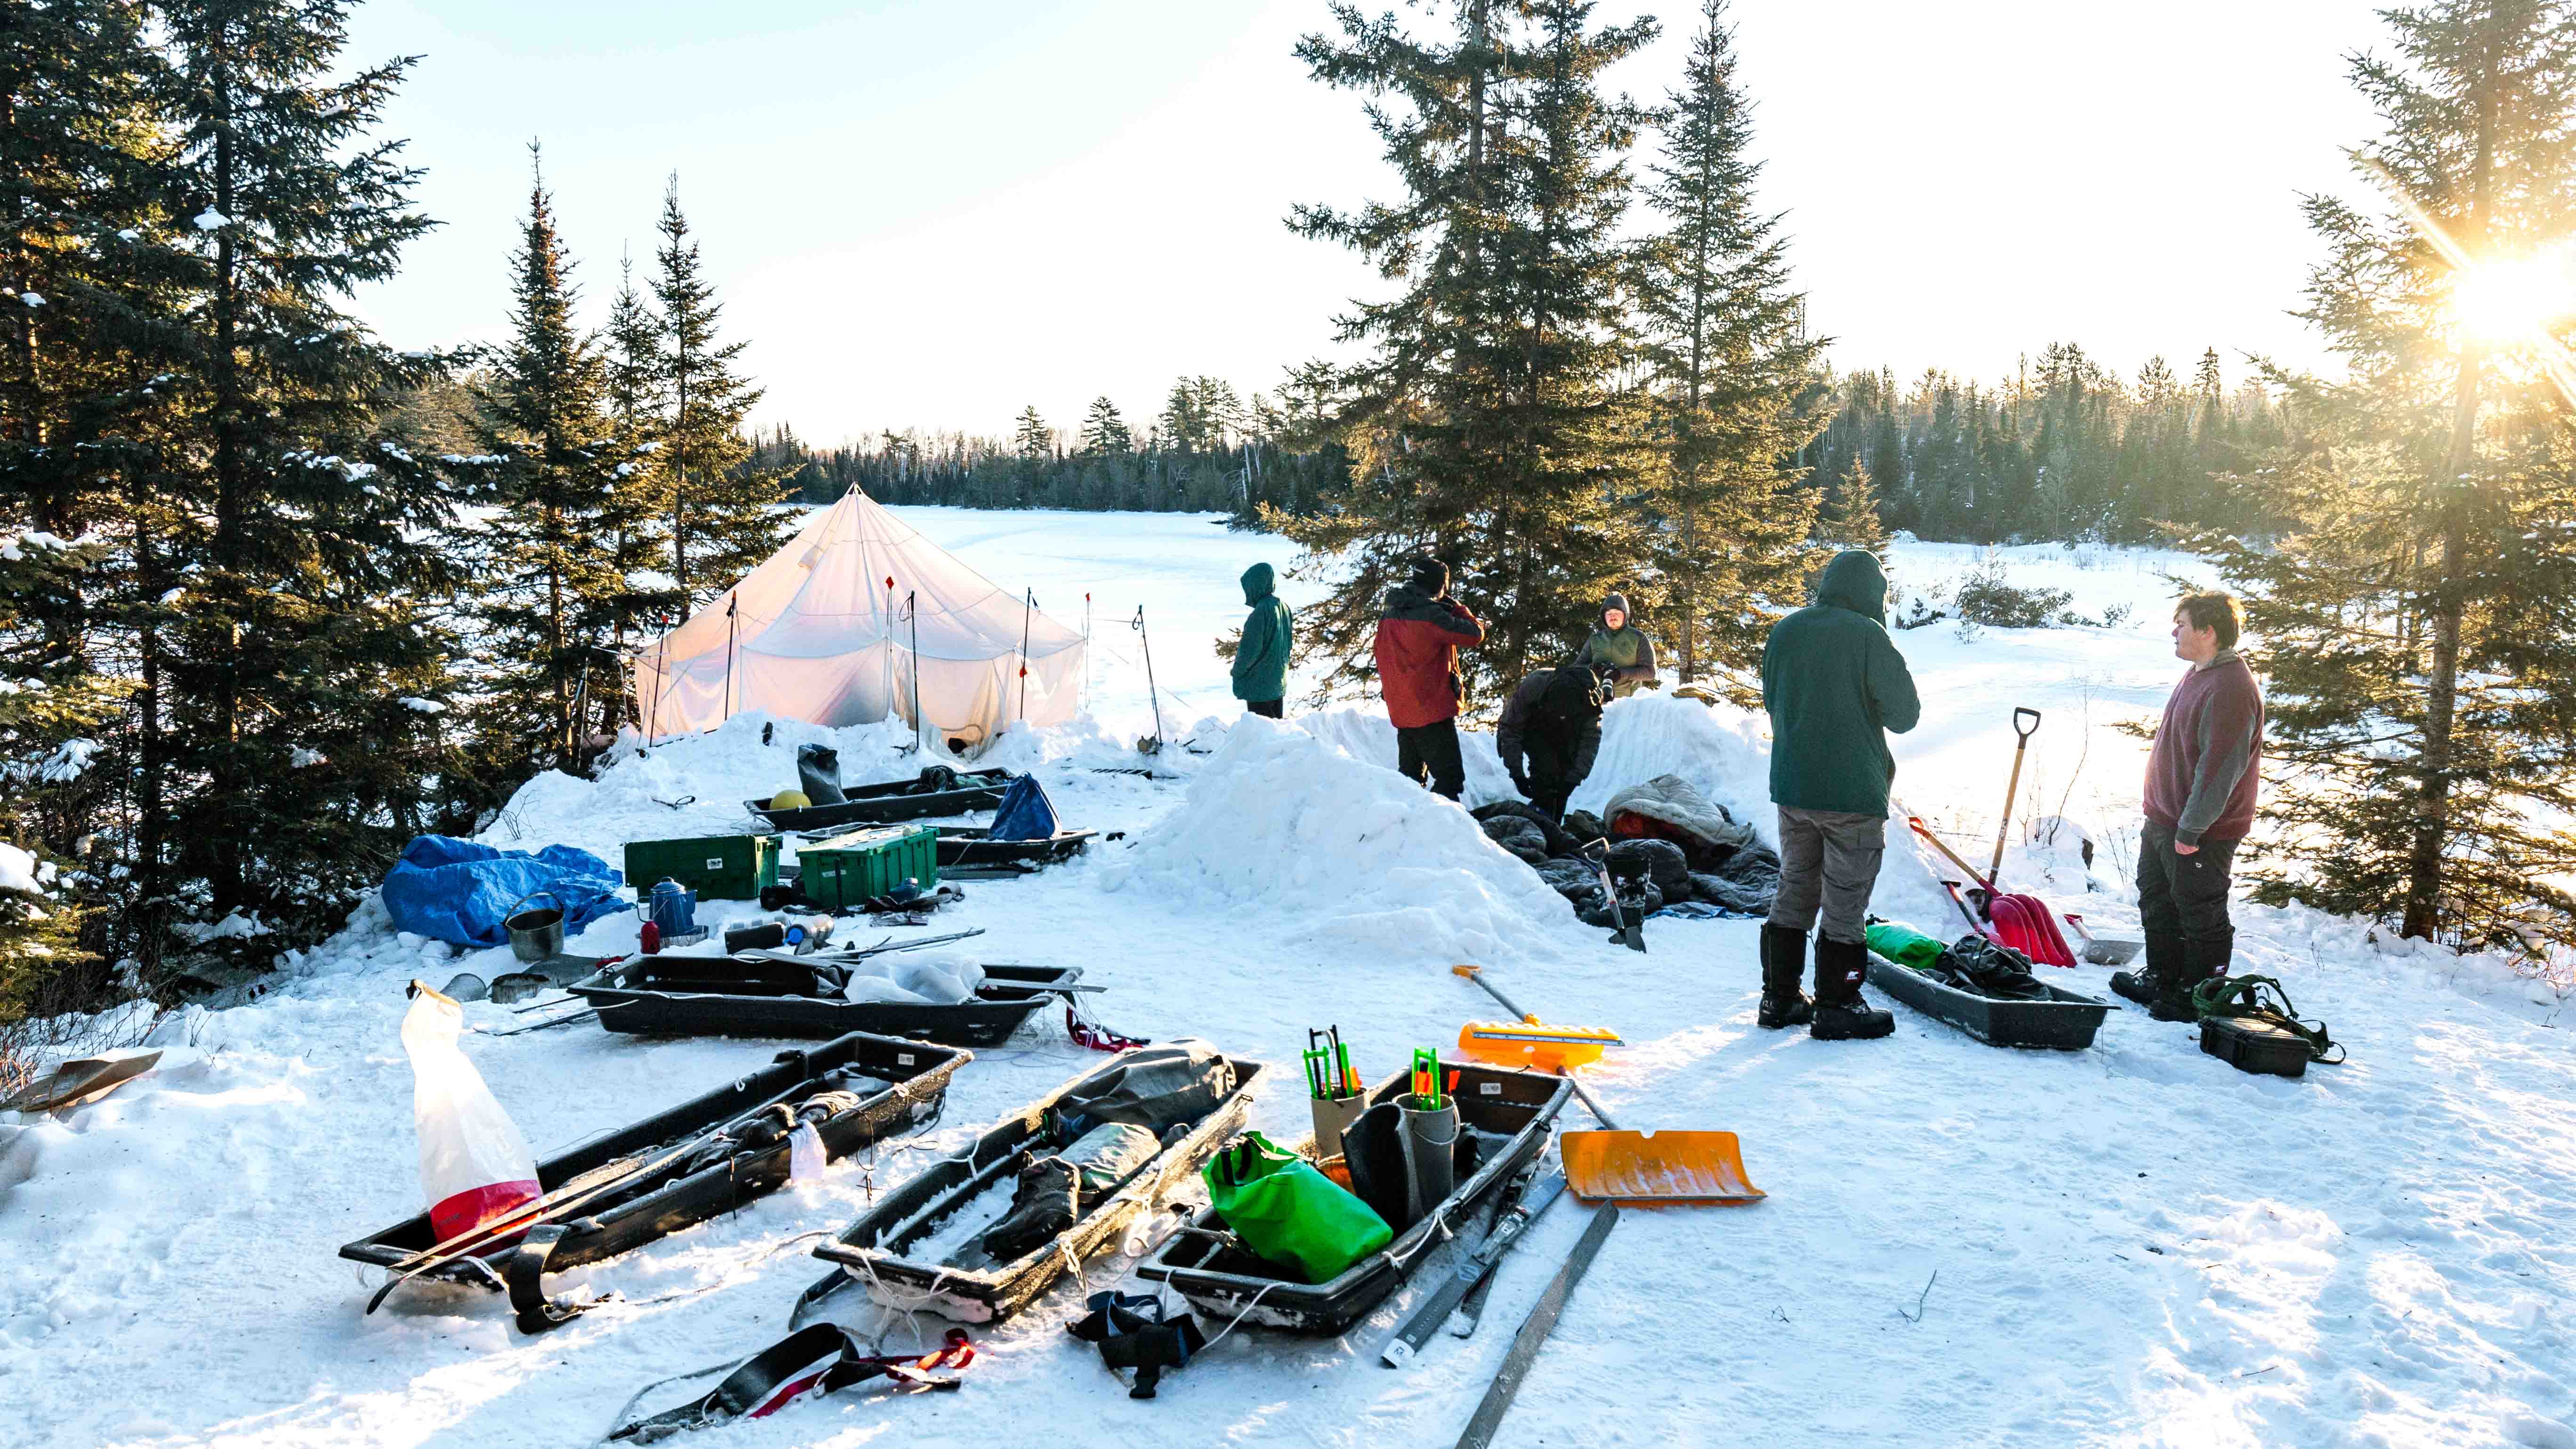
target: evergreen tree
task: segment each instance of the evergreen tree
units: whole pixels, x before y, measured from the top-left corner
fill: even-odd
[[[687,603],[703,602],[731,585],[779,547],[782,521],[775,509],[784,492],[775,473],[746,468],[751,449],[742,425],[763,394],[736,370],[743,343],[716,340],[721,310],[682,211],[675,172],[668,185],[658,226],[662,239],[654,288],[663,330],[659,383],[667,410],[658,438],[668,491],[669,542],[672,578]]]
[[[1768,626],[1783,612],[1803,605],[1817,560],[1807,543],[1818,501],[1790,461],[1824,426],[1809,405],[1821,391],[1813,375],[1824,343],[1803,333],[1804,298],[1787,287],[1786,240],[1755,206],[1750,115],[1738,83],[1726,0],[1705,0],[1685,85],[1670,96],[1663,155],[1645,198],[1667,227],[1640,248],[1637,293],[1667,452],[1654,502],[1672,526],[1658,535],[1653,555],[1677,616],[1679,673],[1686,682],[1713,665],[1750,704]]]
[[[1855,465],[1839,484],[1831,500],[1819,511],[1816,521],[1816,539],[1837,549],[1863,549],[1878,555],[1884,562],[1891,538],[1881,518],[1879,497],[1865,465]]]
[[[1088,409],[1080,437],[1081,455],[1094,458],[1123,456],[1134,452],[1134,439],[1128,424],[1112,401],[1104,395],[1095,398]]]
[[[1015,423],[1014,446],[1019,457],[1028,460],[1043,460],[1053,452],[1052,431],[1031,403],[1025,407]]]
[[[473,714],[488,783],[503,794],[540,768],[581,769],[597,715],[590,692],[596,681],[614,692],[619,674],[611,648],[625,589],[613,548],[620,464],[601,353],[573,322],[577,294],[533,145],[534,179],[519,248],[512,258],[512,336],[498,352],[493,381],[481,396],[485,425],[478,469],[494,487],[502,507],[481,535],[488,550],[478,601],[484,636],[494,650]]]
[[[662,325],[634,283],[632,255],[621,254],[619,287],[598,341],[602,362],[603,399],[618,476],[600,524],[604,544],[621,591],[610,606],[609,628],[612,653],[622,658],[633,642],[678,619],[685,600],[674,579],[661,569],[670,560],[666,500],[672,493],[665,457]],[[622,684],[610,688],[601,727],[611,733],[625,713]]]
[[[2304,315],[2347,365],[2343,381],[2278,373],[2312,435],[2270,457],[2266,490],[2291,523],[2275,549],[2214,536],[2205,545],[2244,592],[2272,674],[2272,756],[2283,764],[2268,811],[2282,826],[2271,853],[2291,866],[2271,873],[2261,893],[2395,921],[2405,936],[2491,943],[2576,942],[2576,902],[2557,884],[2576,863],[2569,767],[2576,740],[2576,461],[2559,337],[2539,326],[2490,336],[2460,298],[2490,268],[2565,236],[2576,221],[2576,23],[2564,5],[2533,0],[2438,0],[2389,13],[2397,57],[2357,57],[2352,75],[2387,127],[2357,162],[2398,200],[2383,217],[2322,196],[2305,207],[2328,256],[2311,274]]]
[[[1311,647],[1332,660],[1327,682],[1365,677],[1379,601],[1409,555],[1429,550],[1451,562],[1454,593],[1488,622],[1488,643],[1461,660],[1475,693],[1486,694],[1569,647],[1609,587],[1643,583],[1647,451],[1622,298],[1622,225],[1631,186],[1623,161],[1643,112],[1600,91],[1601,73],[1654,35],[1651,20],[1593,31],[1582,0],[1537,0],[1505,6],[1467,0],[1457,36],[1420,39],[1344,5],[1334,10],[1341,34],[1307,36],[1297,51],[1320,82],[1374,95],[1369,116],[1406,188],[1402,199],[1347,212],[1301,205],[1291,223],[1303,235],[1347,245],[1404,288],[1395,299],[1360,304],[1338,324],[1341,338],[1374,349],[1345,379],[1351,399],[1340,419],[1354,454],[1351,486],[1332,511],[1301,518],[1262,512],[1301,546],[1343,554],[1354,567],[1311,617]]]
[[[238,912],[282,930],[253,944],[262,955],[334,929],[431,809],[423,792],[451,757],[442,727],[448,648],[427,604],[454,582],[438,542],[450,515],[441,478],[382,430],[379,410],[440,364],[396,355],[343,308],[355,288],[391,276],[402,246],[430,226],[406,202],[416,174],[399,164],[400,143],[370,136],[409,61],[340,71],[347,7],[333,0],[171,0],[160,7],[160,29],[174,60],[159,102],[172,128],[165,184],[194,232],[203,292],[184,316],[183,361],[173,380],[186,404],[131,516],[137,598],[153,601],[136,622],[139,729],[134,869],[147,907],[178,899],[206,919]]]

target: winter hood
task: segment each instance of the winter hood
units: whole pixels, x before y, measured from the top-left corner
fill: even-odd
[[[1272,566],[1264,562],[1251,565],[1240,577],[1246,606],[1253,606],[1272,596],[1275,591],[1275,578]]]
[[[1614,609],[1624,616],[1622,628],[1634,625],[1634,614],[1624,594],[1614,592],[1607,595],[1602,602],[1596,618],[1604,629],[1608,629],[1607,614]]]
[[[1847,550],[1837,555],[1828,565],[1818,582],[1815,593],[1816,603],[1845,609],[1859,614],[1884,627],[1887,586],[1883,570],[1876,556],[1864,550]]]

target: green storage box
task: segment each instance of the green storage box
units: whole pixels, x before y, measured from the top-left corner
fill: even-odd
[[[798,854],[798,893],[823,910],[840,910],[886,893],[908,877],[926,890],[937,886],[937,829],[934,825],[877,827],[855,831],[802,847]]]
[[[639,899],[648,899],[653,885],[666,877],[695,890],[701,899],[759,900],[762,891],[778,884],[779,838],[774,833],[628,842],[624,848],[624,872],[627,883],[636,889]]]

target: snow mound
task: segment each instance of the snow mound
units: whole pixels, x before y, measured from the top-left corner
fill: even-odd
[[[1226,909],[1243,930],[1247,912],[1279,919],[1283,946],[1345,958],[1355,950],[1387,964],[1521,960],[1546,947],[1584,948],[1592,944],[1558,896],[1522,863],[1493,844],[1464,810],[1386,768],[1362,760],[1297,727],[1246,716],[1229,731],[1224,745],[1189,788],[1186,801],[1102,877],[1105,890],[1139,889],[1165,897],[1176,910]]]
[[[1709,800],[1725,807],[1737,820],[1751,822],[1763,842],[1777,848],[1776,825],[1768,794],[1769,748],[1766,719],[1743,711],[1676,697],[1643,694],[1612,702],[1603,715],[1603,739],[1590,775],[1569,800],[1569,807],[1599,813],[1614,793],[1664,774],[1679,775]]]

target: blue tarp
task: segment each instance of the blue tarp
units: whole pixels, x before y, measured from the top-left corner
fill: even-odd
[[[988,839],[1011,841],[1050,839],[1058,830],[1058,820],[1051,802],[1034,776],[1025,774],[1010,782],[998,804],[993,822],[986,833]]]
[[[414,838],[382,883],[382,896],[396,928],[462,946],[485,947],[507,945],[504,919],[535,891],[552,893],[531,903],[537,908],[558,904],[564,909],[567,935],[600,917],[627,907],[619,895],[622,875],[597,856],[570,846],[551,845],[538,852],[508,851],[458,838],[426,835]]]

